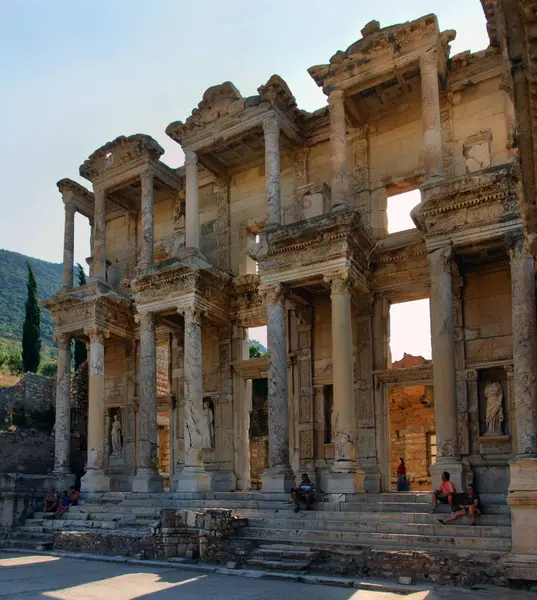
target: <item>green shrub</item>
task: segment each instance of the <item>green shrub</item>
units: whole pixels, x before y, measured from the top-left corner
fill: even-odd
[[[57,363],[52,361],[48,361],[43,363],[39,366],[38,374],[49,377],[56,377],[57,371]]]

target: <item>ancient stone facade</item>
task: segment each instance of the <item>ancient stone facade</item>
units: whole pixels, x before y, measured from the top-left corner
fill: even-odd
[[[47,305],[54,314],[59,351],[57,391],[55,472],[61,479],[69,476],[65,438],[69,438],[69,339],[85,340],[89,347],[88,459],[83,491],[125,490],[143,492],[163,490],[163,474],[172,490],[187,494],[250,488],[249,415],[252,407],[251,380],[268,378],[268,467],[261,480],[264,493],[287,491],[301,471],[308,470],[323,491],[344,495],[388,490],[391,482],[389,400],[392,388],[418,386],[433,390],[437,460],[428,468],[434,487],[445,469],[460,490],[473,477],[482,493],[509,493],[516,532],[535,519],[537,456],[537,378],[534,244],[528,237],[535,184],[528,182],[527,119],[512,108],[518,80],[512,81],[507,33],[512,15],[503,16],[502,2],[483,0],[492,44],[485,51],[449,56],[455,31],[441,31],[435,15],[383,29],[376,21],[365,26],[360,40],[308,71],[327,96],[327,105],[311,114],[300,110],[287,84],[276,74],[247,99],[229,82],[209,88],[188,119],[171,123],[165,132],[185,150],[185,167],[171,169],[162,162],[163,148],[147,135],[122,136],[96,150],[82,165],[79,173],[92,184],[93,192],[66,178],[58,183],[66,207],[64,287]],[[389,308],[392,303],[429,297],[431,306],[432,364],[393,369],[389,348]],[[84,287],[72,288],[73,211],[86,215],[92,224],[91,281]],[[422,202],[412,211],[415,229],[393,234],[387,232],[387,198],[419,188]],[[269,357],[248,360],[247,327],[267,325]],[[537,555],[536,540],[522,534],[513,545],[513,564],[525,564],[522,555]],[[168,427],[167,473],[161,474],[162,439],[158,427]],[[157,366],[160,346],[167,347],[167,378]]]

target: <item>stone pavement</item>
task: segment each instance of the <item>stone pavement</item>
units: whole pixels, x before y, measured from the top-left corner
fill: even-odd
[[[160,600],[175,599],[194,600],[210,598],[232,600],[266,600],[279,597],[291,600],[391,600],[403,597],[397,594],[260,579],[256,580],[168,568],[118,564],[95,561],[86,561],[43,555],[0,553],[0,598],[4,600],[14,599],[101,600],[120,600],[143,599]],[[409,594],[404,597],[412,600],[504,600],[507,594],[510,600],[537,600],[537,594],[509,591],[497,587],[479,591],[443,587]]]

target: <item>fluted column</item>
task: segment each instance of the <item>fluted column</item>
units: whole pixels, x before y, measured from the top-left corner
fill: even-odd
[[[71,290],[73,287],[74,269],[74,232],[76,207],[72,202],[64,201],[65,207],[64,245],[63,262],[62,289],[67,290]]]
[[[344,99],[344,92],[339,89],[330,93],[328,99],[330,118],[330,140],[331,162],[332,175],[331,176],[331,197],[332,211],[345,210],[348,208],[348,176],[346,151],[346,123]]]
[[[137,319],[140,328],[139,367],[139,417],[138,466],[136,475],[134,479],[132,488],[134,492],[155,492],[162,491],[162,479],[158,473],[157,466],[157,377],[155,316],[151,313],[146,312],[137,314]]]
[[[197,156],[193,151],[185,150],[185,157],[186,186],[185,217],[185,230],[186,247],[199,249],[200,245],[200,227],[199,200]]]
[[[280,127],[278,119],[275,113],[271,112],[264,117],[263,126],[265,146],[265,191],[267,211],[267,220],[265,226],[267,230],[279,228],[281,222],[281,199],[280,176]]]
[[[422,120],[424,136],[424,158],[425,180],[443,176],[443,164],[442,135],[440,115],[439,87],[438,76],[438,53],[435,48],[421,55],[420,60],[422,106]]]
[[[537,457],[537,342],[535,281],[534,266],[534,258],[530,253],[523,236],[510,243],[509,249],[511,273],[512,300],[513,342],[513,355],[516,415],[517,457]]]
[[[140,268],[144,269],[149,267],[153,264],[154,256],[154,205],[153,182],[153,172],[149,169],[141,173],[141,221],[142,241],[140,255]]]
[[[281,492],[288,491],[294,486],[294,477],[289,462],[289,436],[287,350],[285,322],[286,318],[284,288],[279,284],[263,287],[260,291],[264,299],[267,312],[267,341],[269,357],[268,376],[268,418],[269,440],[269,468],[264,473],[262,483],[263,491],[270,492]]]
[[[332,371],[333,395],[333,403],[332,426],[335,457],[329,480],[329,492],[346,493],[363,492],[365,474],[356,461],[356,441],[357,423],[355,407],[356,403],[353,378],[353,354],[350,279],[347,269],[326,274],[325,281],[330,284],[331,292]]]
[[[106,282],[106,195],[105,190],[99,187],[94,187],[94,222],[93,245],[93,277]]]
[[[437,444],[437,460],[435,465],[431,465],[431,473],[433,480],[433,490],[439,485],[441,472],[447,470],[451,475],[451,479],[459,491],[463,485],[459,451],[456,388],[455,346],[451,267],[452,249],[449,245],[429,253],[430,280],[431,284],[430,301],[431,339],[432,350],[435,416]]]
[[[70,464],[70,443],[71,439],[70,424],[70,398],[71,352],[71,336],[64,334],[54,336],[57,344],[58,354],[56,389],[55,439],[54,474],[61,477],[71,473]]]
[[[82,479],[82,490],[88,492],[109,491],[109,479],[104,473],[104,397],[105,393],[104,378],[105,373],[104,368],[105,361],[104,348],[104,341],[109,335],[108,331],[96,325],[85,327],[84,332],[90,338],[88,392],[88,429],[87,444],[88,452],[86,473]]]
[[[203,408],[202,349],[202,314],[199,308],[194,305],[183,310],[184,320],[184,467],[177,481],[177,492],[206,492],[211,490],[211,475],[205,471],[202,427],[204,417]]]

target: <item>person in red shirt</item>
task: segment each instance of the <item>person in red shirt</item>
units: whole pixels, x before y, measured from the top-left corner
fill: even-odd
[[[406,474],[406,466],[403,458],[401,456],[400,460],[400,464],[398,465],[397,472],[398,479],[397,480],[397,491],[409,491],[408,480]]]
[[[433,513],[435,510],[438,502],[449,505],[453,511],[453,505],[456,492],[456,489],[454,485],[450,480],[450,473],[446,471],[442,473],[440,487],[432,495],[432,509],[428,512]]]

